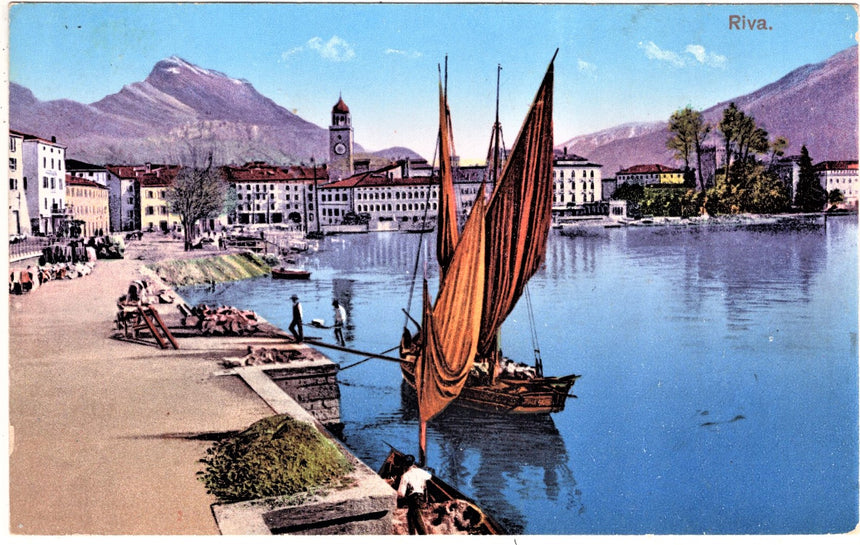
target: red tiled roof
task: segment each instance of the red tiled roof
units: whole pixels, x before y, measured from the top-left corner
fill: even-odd
[[[815,165],[814,169],[817,171],[844,170],[858,170],[858,160],[848,160],[846,161],[824,161]]]
[[[623,169],[617,172],[616,175],[633,174],[648,174],[671,173],[683,173],[683,170],[669,167],[664,165],[656,164],[645,164],[641,165],[635,165],[626,169]]]
[[[67,173],[66,176],[66,181],[67,185],[74,186],[85,186],[101,188],[106,190],[107,188],[95,182],[95,181],[79,177],[73,176]]]
[[[240,166],[228,166],[222,167],[222,172],[226,180],[233,183],[256,182],[276,183],[299,182],[311,182],[315,179],[320,183],[326,182],[328,178],[328,171],[325,165],[310,166],[302,165],[281,166],[271,165],[261,162],[255,162]]]

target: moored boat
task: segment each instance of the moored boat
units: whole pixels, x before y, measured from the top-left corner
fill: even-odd
[[[282,268],[273,268],[271,272],[271,277],[274,279],[289,279],[306,280],[310,278],[312,272],[298,269],[289,269],[281,267]]]
[[[477,198],[461,233],[458,227],[451,169],[450,113],[440,82],[440,180],[437,228],[437,257],[441,278],[435,302],[431,306],[425,277],[423,313],[416,334],[404,328],[400,349],[401,369],[404,380],[418,392],[420,418],[422,426],[452,402],[487,412],[545,414],[563,410],[571,388],[579,376],[575,374],[553,377],[543,377],[543,367],[534,331],[532,337],[536,365],[515,364],[501,356],[499,332],[503,323],[527,289],[527,283],[543,261],[550,228],[553,192],[552,169],[552,108],[553,66],[551,62],[511,152],[504,165],[489,199]],[[499,162],[493,160],[493,168],[497,170]],[[476,194],[484,196],[483,186]]]
[[[400,499],[398,505],[399,513],[395,513],[396,529],[400,529],[399,533],[427,535],[437,534],[490,535],[503,535],[507,533],[502,526],[480,508],[475,502],[441,479],[434,475],[426,482],[424,498],[418,508],[419,513],[409,514],[405,499]],[[396,490],[400,487],[400,478],[413,464],[413,458],[393,448],[377,473]]]

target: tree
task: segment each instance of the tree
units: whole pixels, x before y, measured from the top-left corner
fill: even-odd
[[[843,202],[844,197],[840,189],[836,188],[827,193],[827,200],[830,205],[837,204]]]
[[[670,117],[668,128],[673,135],[667,142],[667,147],[675,151],[675,157],[684,160],[685,166],[685,180],[693,175],[689,166],[689,154],[695,151],[697,159],[698,184],[700,189],[704,189],[704,183],[702,171],[702,157],[704,141],[710,133],[712,129],[711,125],[704,122],[701,112],[688,107],[673,113]]]
[[[731,165],[732,147],[733,142],[735,141],[739,116],[742,113],[738,109],[733,101],[723,112],[722,118],[718,124],[718,129],[723,136],[725,151],[725,161],[724,165],[727,176]]]
[[[826,203],[827,197],[826,193],[820,184],[807,149],[804,144],[801,149],[801,156],[799,162],[799,169],[800,169],[796,195],[795,203],[803,212],[814,212],[821,211]]]
[[[179,215],[184,231],[185,252],[190,250],[195,225],[199,221],[216,216],[224,210],[228,186],[218,170],[212,167],[212,154],[210,153],[203,168],[185,167],[180,170],[171,187],[167,190],[166,199],[171,212]]]
[[[776,157],[783,157],[784,153],[788,146],[789,142],[787,138],[783,136],[777,136],[770,144],[771,155],[769,168],[773,168],[774,160],[775,162]]]
[[[614,191],[611,197],[612,199],[621,200],[626,200],[630,202],[637,203],[641,202],[644,196],[644,187],[638,184],[631,184],[624,182]]]

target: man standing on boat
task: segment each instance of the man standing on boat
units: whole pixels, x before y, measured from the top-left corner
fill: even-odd
[[[295,342],[303,342],[302,310],[302,308],[297,295],[293,294],[291,297],[292,303],[292,320],[289,326],[289,330],[294,337]]]
[[[426,503],[426,490],[427,482],[432,478],[432,474],[415,464],[414,456],[407,455],[405,460],[407,469],[401,476],[399,486],[397,490],[398,495],[406,500],[407,508],[407,520],[414,533],[423,534],[427,533],[421,514],[421,506]]]
[[[334,333],[336,341],[340,346],[345,346],[345,341],[343,333],[343,329],[346,319],[346,313],[344,308],[340,305],[338,300],[334,299],[332,303],[334,311]]]

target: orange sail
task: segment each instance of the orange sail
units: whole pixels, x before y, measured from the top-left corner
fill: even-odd
[[[439,210],[437,222],[437,258],[439,265],[441,278],[445,277],[458,242],[458,230],[451,158],[453,150],[453,138],[451,128],[451,120],[446,97],[443,90],[440,78],[439,89],[440,164],[440,177]]]
[[[459,395],[472,368],[477,349],[481,318],[481,307],[484,296],[485,238],[484,216],[485,204],[482,198],[477,198],[450,263],[448,271],[441,282],[435,305],[430,309],[426,278],[424,283],[423,348],[416,362],[415,380],[421,422],[427,422],[440,412]]]
[[[490,357],[495,353],[497,332],[518,301],[528,281],[540,265],[545,253],[546,243],[551,224],[553,132],[552,117],[553,85],[553,62],[551,62],[498,182],[495,186],[486,214],[486,288],[483,305],[479,351],[479,357]]]

